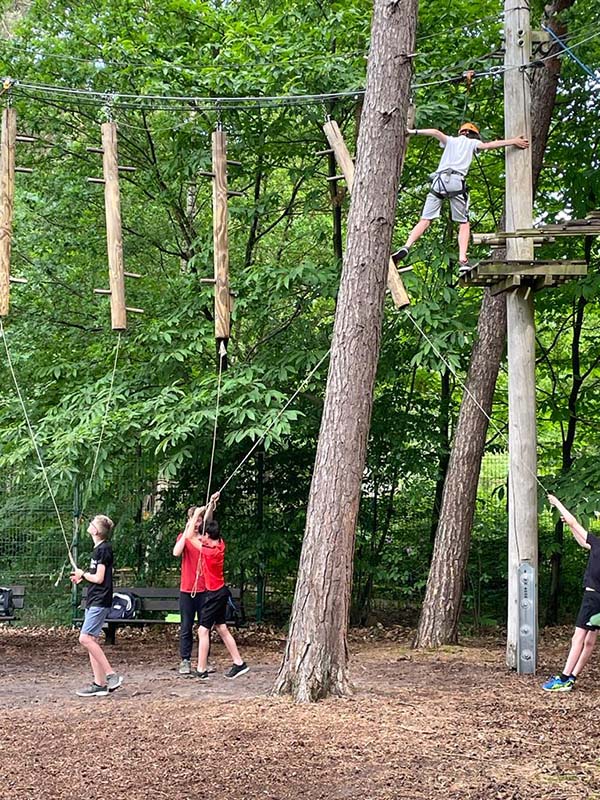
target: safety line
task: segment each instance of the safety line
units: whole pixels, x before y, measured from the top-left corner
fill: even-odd
[[[255,443],[247,454],[221,486],[220,491],[221,493],[264,439],[279,420],[287,409],[324,362],[330,355],[331,350],[330,348],[305,378],[272,422],[267,428],[259,439]]]
[[[542,24],[542,29],[548,33],[570,58],[574,61],[596,82],[600,81],[600,79],[584,62],[580,60],[552,29]]]
[[[36,439],[22,395],[19,386],[11,358],[6,335],[2,320],[0,317],[0,336],[3,341],[9,367],[15,388],[23,411],[27,426],[42,472],[45,481],[56,513],[67,550],[69,560],[74,569],[78,569],[77,568],[65,530],[55,496],[49,481],[45,466]]]
[[[495,423],[491,417],[460,378],[452,365],[443,356],[416,321],[408,309],[405,309],[406,314],[411,320],[416,328],[429,344],[436,355],[441,360],[454,376],[463,390],[486,418],[496,432],[504,441],[508,448],[509,444],[508,438],[500,428]],[[541,487],[546,495],[548,491],[535,473],[531,470],[527,464],[520,462]]]
[[[79,516],[83,518],[85,509],[91,495],[92,486],[98,461],[100,451],[107,422],[112,398],[121,340],[121,330],[118,335],[110,384],[107,400],[104,412],[100,435],[96,450],[88,485],[87,490],[82,499],[82,508]]]

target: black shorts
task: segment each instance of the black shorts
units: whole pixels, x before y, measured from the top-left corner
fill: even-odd
[[[595,591],[589,591],[585,590],[584,594],[579,612],[575,623],[576,627],[588,630],[600,630],[600,625],[589,625],[589,619],[594,615],[600,613],[600,593]]]
[[[224,585],[221,589],[206,592],[206,598],[199,617],[199,625],[210,630],[215,625],[221,625],[226,623],[226,611],[228,600],[230,596],[230,589]]]

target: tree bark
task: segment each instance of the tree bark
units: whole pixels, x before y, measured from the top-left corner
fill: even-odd
[[[479,317],[476,343],[472,353],[470,367],[454,437],[454,442],[444,489],[442,504],[427,587],[414,645],[418,647],[433,647],[456,642],[476,499],[477,487],[489,421],[474,404],[469,395],[474,396],[489,416],[506,335],[506,308],[504,295],[491,296],[490,290],[485,290]],[[532,139],[532,168],[534,193],[541,170],[555,101],[561,62],[557,57],[543,62],[543,67],[533,70],[531,91]],[[554,17],[561,11],[571,6],[575,0],[557,0],[545,8],[548,26],[561,34],[565,30]]]
[[[348,222],[347,245],[336,312],[326,393],[287,647],[273,692],[280,694],[291,693],[295,701],[306,702],[329,696],[351,693],[348,671],[347,633],[352,581],[355,530],[373,399],[373,390],[379,353],[386,282],[408,102],[411,70],[408,54],[414,52],[417,0],[375,0],[365,98],[357,150],[357,164]]]

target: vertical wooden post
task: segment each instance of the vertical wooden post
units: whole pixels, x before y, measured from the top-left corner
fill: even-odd
[[[111,321],[113,330],[124,330],[127,326],[127,318],[125,300],[124,269],[118,168],[117,147],[117,130],[115,122],[106,122],[102,126],[103,173],[105,186],[105,205],[109,270],[109,278],[111,305]]]
[[[231,301],[229,281],[228,217],[227,161],[226,146],[226,133],[218,128],[212,135],[213,198],[214,277],[215,281],[215,335],[217,342],[217,353],[222,341],[227,346],[230,334]]]
[[[2,115],[1,143],[0,148],[0,308],[0,316],[4,317],[8,315],[9,309],[10,285],[10,269],[13,217],[15,170],[16,114],[15,108],[5,108]]]
[[[338,164],[346,181],[348,189],[351,195],[354,178],[355,167],[338,125],[334,120],[328,120],[323,127],[329,145],[333,149]],[[397,308],[401,308],[411,303],[396,267],[390,258],[388,269],[388,287]]]
[[[535,332],[533,295],[524,288],[507,292],[507,321],[509,432],[508,615],[506,661],[509,668],[522,668],[519,658],[518,570],[521,563],[529,561],[537,577],[537,484],[535,381]],[[531,59],[530,13],[527,5],[517,0],[505,0],[505,72],[504,76],[505,138],[521,135],[531,138],[529,77],[523,68]],[[532,174],[531,151],[510,147],[506,151],[506,231],[532,227]],[[507,260],[533,259],[533,239],[508,238],[507,243]],[[534,598],[536,626],[533,640],[537,642],[537,598]],[[527,671],[535,671],[535,653]]]

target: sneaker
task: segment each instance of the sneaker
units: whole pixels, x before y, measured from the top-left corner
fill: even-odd
[[[472,266],[468,260],[466,261],[459,261],[459,276],[465,275],[467,273],[472,269]]]
[[[106,674],[107,687],[109,692],[113,692],[122,685],[123,680],[122,676],[116,673]]]
[[[107,696],[109,692],[108,686],[100,686],[93,682],[92,684],[76,692],[76,695],[80,697]]]
[[[390,255],[395,265],[407,258],[409,251],[409,247],[404,246]]]
[[[542,690],[549,692],[568,692],[573,689],[575,681],[570,677],[564,682],[559,674],[548,679],[542,686]]]
[[[231,668],[224,674],[224,678],[225,677],[229,679],[234,679],[248,672],[250,667],[244,662],[240,665],[233,664]]]
[[[191,659],[182,659],[179,666],[178,671],[180,675],[190,675],[192,670],[191,669]]]
[[[201,681],[208,681],[209,679],[209,671],[207,670],[201,672],[201,671],[197,670],[193,670],[191,673],[192,677],[194,677]]]

